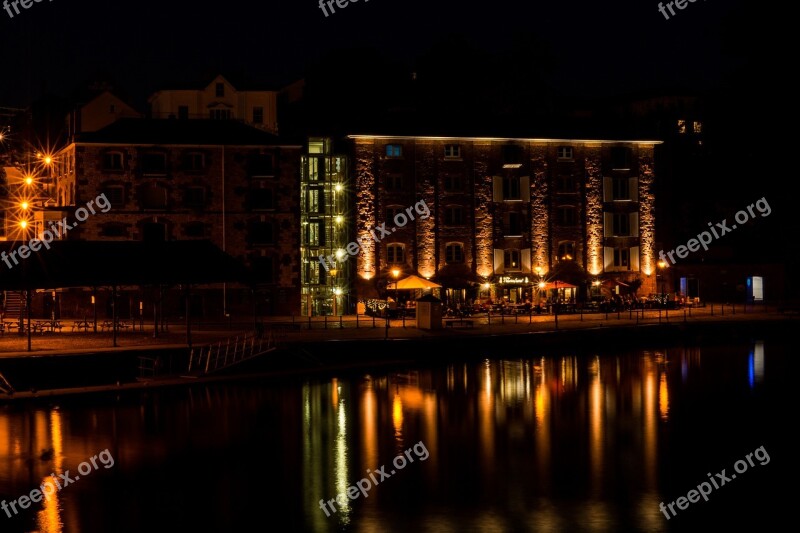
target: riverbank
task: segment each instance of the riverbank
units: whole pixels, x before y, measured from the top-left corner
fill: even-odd
[[[795,331],[799,320],[773,312],[702,315],[695,312],[691,318],[673,314],[669,319],[646,316],[604,315],[559,317],[558,330],[553,317],[504,318],[502,322],[478,318],[470,329],[421,330],[392,323],[388,333],[385,327],[356,327],[302,329],[275,325],[266,328],[278,338],[278,350],[213,375],[187,375],[188,351],[187,345],[178,343],[110,348],[101,347],[6,354],[0,361],[0,371],[15,389],[14,395],[0,395],[1,400],[49,397],[96,392],[116,392],[226,380],[316,375],[334,372],[423,363],[438,364],[452,361],[487,357],[486,353],[502,352],[511,358],[529,357],[539,352],[602,353],[655,345],[666,347],[769,337],[786,337]],[[163,375],[141,379],[138,366],[141,357],[162,360]],[[210,342],[230,333],[217,331],[206,336]]]

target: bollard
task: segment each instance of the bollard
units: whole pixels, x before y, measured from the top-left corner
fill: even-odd
[[[324,315],[324,329],[328,330],[327,329],[327,315]]]

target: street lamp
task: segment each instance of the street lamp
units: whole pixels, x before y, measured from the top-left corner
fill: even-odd
[[[395,268],[391,271],[395,281],[395,303],[397,307],[398,301],[398,290],[397,281],[400,273],[400,269]]]
[[[666,300],[664,288],[664,271],[667,267],[667,263],[662,260],[658,260],[657,264],[659,275],[661,279],[661,295],[662,305],[666,306]]]

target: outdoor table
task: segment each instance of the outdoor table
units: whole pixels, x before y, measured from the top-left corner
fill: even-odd
[[[77,321],[73,321],[72,328],[72,332],[76,329],[81,330],[79,329],[83,329],[87,331],[91,326],[92,325],[85,320],[75,320]]]

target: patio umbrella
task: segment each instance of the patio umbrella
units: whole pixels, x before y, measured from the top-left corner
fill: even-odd
[[[415,275],[411,275],[396,282],[396,288],[394,283],[389,284],[387,288],[394,290],[395,288],[399,290],[405,290],[428,289],[439,288],[442,286],[435,283]]]
[[[544,289],[545,290],[557,289],[572,288],[577,288],[577,286],[563,281],[558,280],[554,280],[546,283]]]

